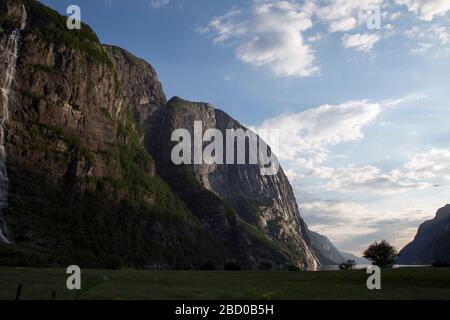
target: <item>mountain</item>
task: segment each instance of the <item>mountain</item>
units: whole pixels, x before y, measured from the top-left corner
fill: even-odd
[[[345,259],[338,250],[333,244],[327,237],[313,231],[308,230],[308,235],[311,241],[311,245],[315,254],[319,261],[321,265],[336,265],[342,263]]]
[[[434,263],[439,263],[450,264],[450,205],[446,205],[446,206],[438,210],[434,218],[423,223],[419,227],[416,235],[413,241],[406,245],[399,253],[397,260],[397,264],[418,265],[430,265]]]
[[[1,45],[2,68],[0,72],[2,83],[7,83],[6,79],[13,79],[9,88],[3,87],[2,107],[5,132],[5,165],[8,177],[8,205],[2,208],[3,234],[11,244],[1,246],[1,264],[40,265],[67,265],[74,261],[81,265],[90,267],[147,266],[181,268],[201,266],[206,259],[221,263],[228,259],[225,248],[205,229],[184,203],[156,173],[154,161],[144,148],[142,128],[135,122],[127,105],[116,70],[94,32],[86,24],[78,31],[67,31],[65,18],[36,1],[1,1],[0,5],[2,34]],[[156,94],[155,88],[160,85],[156,78],[152,78],[155,84],[148,87],[149,95]],[[164,96],[160,95],[155,101],[165,102]],[[24,19],[26,27],[18,28]]]
[[[202,120],[205,128],[216,128],[223,131],[229,128],[245,128],[225,113],[206,103],[195,103],[176,98],[167,101],[156,73],[151,65],[120,48],[101,44],[93,31],[83,23],[81,30],[67,30],[65,17],[33,0],[0,0],[0,84],[2,88],[2,145],[0,203],[0,264],[40,266],[68,265],[74,263],[87,267],[102,267],[199,268],[206,263],[222,267],[228,260],[250,269],[267,262],[280,270],[292,264],[304,269],[316,269],[319,264],[311,247],[306,225],[300,216],[292,189],[281,168],[275,176],[262,176],[258,165],[173,165],[169,158],[172,150],[171,132],[179,127],[192,130],[193,120]]]
[[[347,252],[340,251],[340,253],[345,260],[355,260],[355,262],[359,265],[363,265],[370,264],[372,263],[368,260],[362,257],[359,257]]]
[[[260,175],[260,163],[235,165],[223,164],[207,164],[175,166],[171,160],[171,151],[176,142],[169,143],[173,131],[178,128],[184,128],[194,135],[194,121],[201,121],[204,132],[209,129],[218,129],[225,138],[227,129],[248,130],[222,111],[215,108],[211,104],[191,102],[175,97],[167,103],[161,127],[156,129],[159,135],[159,143],[150,153],[155,154],[158,172],[187,204],[190,210],[229,248],[234,252],[239,252],[246,265],[253,266],[262,261],[269,261],[275,266],[290,261],[303,268],[316,268],[318,264],[309,244],[306,225],[300,216],[292,188],[281,168],[276,175]],[[150,132],[150,136],[156,135]]]

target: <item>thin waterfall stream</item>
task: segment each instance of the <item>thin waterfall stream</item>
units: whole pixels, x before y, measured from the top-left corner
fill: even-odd
[[[0,98],[1,111],[0,124],[0,242],[5,242],[9,243],[7,227],[2,212],[8,205],[8,196],[9,182],[6,165],[6,141],[5,137],[6,129],[9,119],[9,109],[11,88],[15,75],[18,56],[18,45],[20,40],[21,32],[25,27],[26,25],[27,14],[24,6],[21,5],[22,15],[20,28],[17,28],[11,31],[9,35],[5,35],[1,40],[0,46],[0,50],[3,51],[2,57],[2,61],[0,61],[0,81],[2,80],[0,89],[1,93]]]

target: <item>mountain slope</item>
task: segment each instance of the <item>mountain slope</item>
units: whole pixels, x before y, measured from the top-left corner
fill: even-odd
[[[397,264],[428,265],[436,262],[449,263],[450,261],[450,205],[446,205],[446,206],[438,210],[434,218],[421,224],[413,241],[405,246],[400,252],[397,260]]]
[[[158,173],[164,178],[188,205],[192,212],[198,216],[200,220],[234,252],[239,252],[243,255],[239,258],[247,265],[253,267],[264,261],[268,261],[277,266],[281,266],[293,263],[302,268],[315,269],[319,264],[311,249],[306,226],[299,214],[298,207],[289,183],[281,168],[275,176],[261,176],[259,165],[244,164],[240,165],[212,164],[189,165],[177,166],[173,165],[170,156],[175,142],[170,142],[173,130],[185,127],[193,136],[194,128],[194,121],[202,121],[204,131],[213,128],[220,130],[225,138],[227,129],[247,129],[223,112],[206,103],[194,103],[175,97],[168,102],[161,127],[154,133],[148,133],[154,136],[159,135],[159,144],[152,152],[156,157]]]
[[[200,166],[174,166],[169,158],[173,144],[170,138],[172,130],[179,127],[191,128],[193,120],[201,120],[210,128],[244,128],[223,112],[203,103],[192,103],[176,98],[167,102],[155,71],[149,64],[118,47],[102,45],[93,31],[85,24],[81,30],[67,31],[65,18],[34,0],[0,0],[1,58],[0,80],[14,78],[9,88],[2,88],[2,109],[5,132],[5,156],[2,164],[8,177],[2,185],[7,202],[1,209],[0,224],[2,235],[11,245],[0,240],[0,264],[23,265],[66,265],[75,262],[81,266],[106,267],[198,268],[211,262],[219,267],[231,259],[246,268],[256,268],[261,262],[270,262],[276,268],[283,268],[292,263],[304,269],[317,269],[318,262],[311,248],[306,225],[300,217],[292,189],[282,170],[275,176],[261,176],[257,165]],[[5,50],[11,43],[17,46],[17,55]]]
[[[345,259],[331,241],[327,237],[313,231],[308,230],[308,235],[311,241],[311,246],[313,250],[321,265],[336,265],[342,263]]]
[[[67,31],[65,18],[35,1],[10,1],[0,0],[2,48],[6,48],[17,28],[18,16],[26,16],[26,27],[21,31],[18,45],[17,66],[9,93],[9,105],[2,99],[2,111],[9,109],[9,121],[5,124],[6,166],[9,178],[8,198],[9,206],[2,211],[5,232],[12,245],[3,244],[1,248],[0,263],[26,265],[66,265],[74,261],[83,266],[152,266],[189,268],[201,266],[207,259],[221,263],[227,258],[222,245],[216,241],[190,212],[185,205],[155,173],[154,161],[144,148],[142,130],[130,114],[113,64],[91,29],[84,24],[80,31]],[[4,78],[12,59],[3,59],[0,74]],[[11,57],[7,50],[2,49],[1,57]],[[154,78],[154,87],[160,87],[159,82]],[[164,102],[163,95],[158,98]]]

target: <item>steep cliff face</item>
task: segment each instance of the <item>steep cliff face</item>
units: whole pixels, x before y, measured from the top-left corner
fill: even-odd
[[[159,144],[152,152],[156,157],[158,171],[208,228],[231,248],[236,246],[246,264],[253,266],[265,260],[280,266],[293,263],[303,268],[316,269],[319,263],[311,250],[306,226],[300,216],[292,189],[281,168],[276,175],[261,175],[259,164],[198,164],[174,166],[171,159],[171,151],[176,143],[170,142],[172,133],[175,129],[182,128],[187,129],[194,137],[194,121],[202,121],[203,131],[213,128],[220,130],[225,138],[227,129],[247,129],[223,112],[206,103],[194,103],[177,98],[173,98],[168,102],[159,132]],[[201,201],[202,197],[211,198],[207,201]],[[212,200],[216,197],[224,202],[223,206],[219,200]],[[275,256],[272,251],[279,252]]]
[[[342,263],[345,259],[331,241],[327,237],[320,234],[314,231],[308,230],[308,234],[311,241],[311,246],[313,250],[321,265],[336,265]]]
[[[126,108],[130,111],[138,123],[142,125],[144,132],[156,132],[161,124],[164,111],[164,107],[167,101],[161,85],[158,79],[156,72],[151,65],[119,47],[105,45],[103,46],[115,68],[118,79],[121,85],[121,90]],[[157,140],[148,134],[144,136],[144,143],[148,150],[152,149]]]
[[[1,92],[0,99],[1,107],[0,134],[0,241],[9,243],[7,226],[3,217],[3,211],[8,205],[8,200],[9,180],[6,165],[6,138],[5,140],[6,131],[10,118],[10,105],[11,87],[15,77],[19,42],[21,37],[21,33],[26,26],[27,14],[23,5],[17,6],[10,6],[4,9],[8,11],[11,20],[11,24],[16,24],[8,34],[1,34],[0,43],[2,50],[0,53],[0,62],[1,66],[0,79],[0,88]]]
[[[148,73],[147,78],[135,80],[148,85],[148,91],[136,105],[132,97],[123,94],[122,83],[131,79],[120,79],[112,61],[90,28],[84,24],[79,31],[67,31],[65,18],[34,0],[14,1],[0,0],[1,40],[5,44],[20,30],[14,64],[3,58],[0,72],[3,80],[9,69],[14,69],[14,78],[8,91],[8,104],[2,99],[3,115],[8,106],[9,117],[5,127],[5,161],[9,184],[7,192],[8,206],[2,210],[2,223],[6,237],[12,245],[1,244],[0,264],[58,265],[73,262],[87,266],[159,266],[188,268],[201,266],[206,260],[223,262],[226,256],[221,245],[211,237],[195,216],[191,214],[185,205],[155,173],[154,161],[143,147],[143,129],[134,121],[132,112],[145,104],[166,102],[161,87],[153,73]],[[27,15],[25,30],[19,29],[23,12]],[[10,55],[3,45],[0,54],[1,58]],[[141,73],[147,73],[150,67],[145,64]]]
[[[397,261],[398,264],[425,265],[436,263],[441,263],[450,264],[450,205],[446,205],[446,206],[438,210],[434,218],[421,224],[413,241],[404,247],[400,252]]]
[[[0,80],[5,84],[8,73],[14,76],[7,88],[2,88],[2,116],[8,109],[9,119],[1,123],[4,154],[0,168],[4,198],[0,218],[0,264],[58,265],[76,262],[83,266],[122,266],[184,268],[198,268],[206,262],[213,262],[219,267],[229,260],[235,260],[245,268],[256,268],[260,262],[270,262],[277,269],[293,264],[306,269],[317,269],[318,262],[311,248],[306,226],[300,216],[291,186],[281,169],[275,176],[262,176],[257,165],[212,165],[174,166],[170,159],[172,130],[180,128],[192,129],[194,120],[202,120],[205,128],[229,129],[245,128],[223,112],[203,103],[191,103],[177,98],[167,102],[155,71],[148,63],[119,48],[100,44],[94,32],[84,24],[81,30],[67,31],[65,18],[34,0],[0,0],[1,50],[2,66]],[[12,55],[5,50],[18,33],[16,54]],[[22,29],[24,13],[27,21]]]

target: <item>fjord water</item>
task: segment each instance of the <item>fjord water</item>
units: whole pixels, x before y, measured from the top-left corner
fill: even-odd
[[[27,16],[25,8],[22,4],[21,10],[22,14],[20,29],[15,29],[11,31],[9,35],[4,35],[1,39],[0,47],[2,47],[4,54],[1,58],[0,71],[1,96],[0,97],[1,106],[0,131],[0,242],[9,242],[7,235],[7,228],[2,213],[3,209],[7,207],[8,203],[8,192],[9,182],[6,165],[5,128],[9,120],[9,112],[10,94],[11,86],[14,80],[18,55],[18,45],[20,40],[21,30],[25,29]]]
[[[394,269],[407,268],[418,268],[431,267],[431,265],[394,265],[393,267]],[[339,271],[339,266],[337,265],[322,265],[319,270],[320,271]],[[359,264],[355,266],[355,269],[366,269],[370,266],[372,266],[369,264]]]

